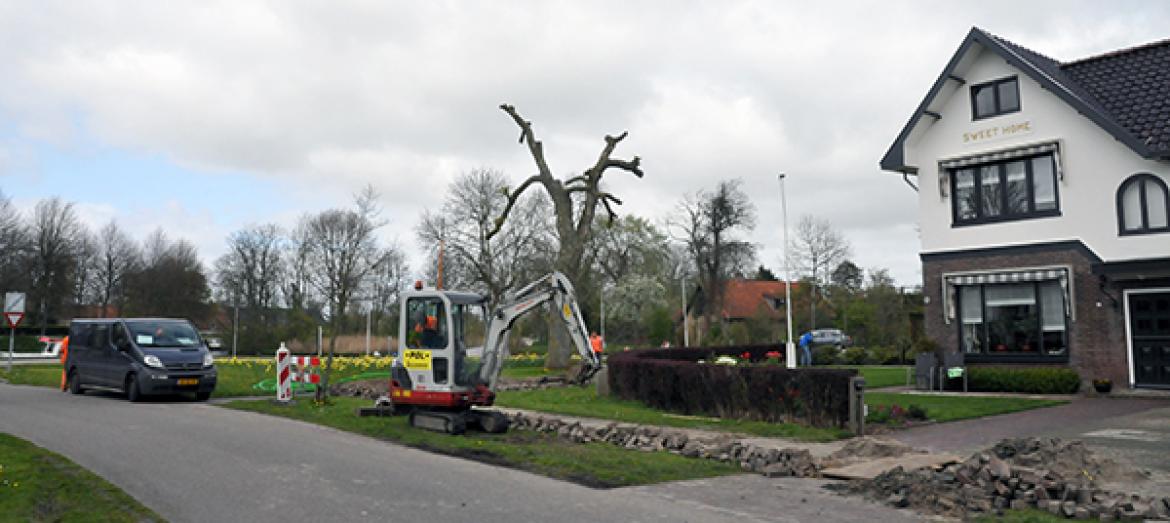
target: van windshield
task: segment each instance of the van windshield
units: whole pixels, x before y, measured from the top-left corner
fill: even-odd
[[[131,336],[136,344],[141,347],[192,347],[200,345],[200,339],[196,331],[189,323],[174,321],[127,321],[126,324],[131,332]]]

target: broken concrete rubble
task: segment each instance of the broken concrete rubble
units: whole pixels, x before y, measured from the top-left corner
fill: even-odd
[[[854,482],[848,489],[897,507],[909,507],[920,511],[954,517],[961,517],[1012,509],[1037,509],[1066,518],[1110,520],[1170,519],[1170,497],[1146,497],[1102,489],[1101,484],[1141,476],[1109,460],[1096,458],[1080,441],[1064,441],[1053,438],[1020,438],[1002,441],[988,451],[974,454],[967,460],[938,469],[905,470],[899,467],[882,474],[872,480]]]
[[[650,452],[665,451],[688,457],[709,459],[738,464],[743,470],[763,474],[769,477],[818,477],[820,466],[808,450],[767,448],[747,443],[731,435],[720,435],[704,438],[689,436],[685,432],[651,426],[645,426],[608,422],[586,423],[579,421],[568,422],[552,416],[536,415],[515,411],[509,415],[512,429],[527,430],[548,433],[578,443],[603,442],[621,446],[628,449]]]

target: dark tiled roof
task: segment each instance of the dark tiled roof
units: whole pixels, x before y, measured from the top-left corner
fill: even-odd
[[[881,167],[886,170],[912,172],[904,161],[902,148],[911,130],[957,67],[961,56],[974,44],[979,44],[1000,55],[1011,64],[1030,76],[1141,156],[1149,158],[1170,158],[1170,39],[1071,62],[1063,63],[977,28],[973,28],[882,160]]]
[[[1115,121],[1153,151],[1170,152],[1170,39],[1156,43],[1112,53],[1063,65],[1062,69],[1075,84],[1082,88],[1100,104]]]

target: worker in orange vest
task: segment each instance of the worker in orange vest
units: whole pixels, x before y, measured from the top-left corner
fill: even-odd
[[[599,355],[603,353],[604,345],[603,338],[595,332],[590,334],[590,344],[594,353]]]
[[[62,367],[61,382],[60,388],[63,392],[67,389],[67,385],[66,362],[68,351],[69,337],[67,336],[62,339],[60,351]]]

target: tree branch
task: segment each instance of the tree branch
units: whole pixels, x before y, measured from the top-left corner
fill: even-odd
[[[542,181],[542,176],[538,174],[530,177],[526,180],[515,190],[508,195],[508,200],[500,216],[496,218],[493,228],[487,233],[485,240],[491,240],[501,230],[503,225],[521,194],[533,183]]]

